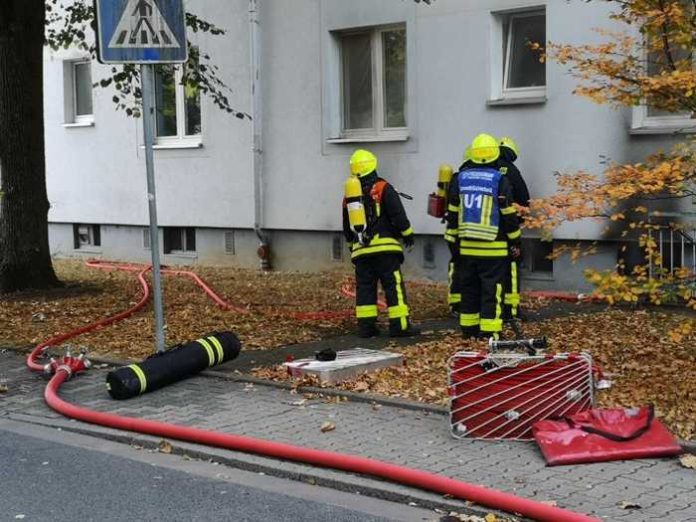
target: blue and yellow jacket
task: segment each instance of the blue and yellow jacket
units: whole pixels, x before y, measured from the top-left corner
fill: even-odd
[[[500,172],[502,164],[497,161],[486,165],[465,164],[451,182],[448,196],[447,229],[444,237],[449,243],[459,243],[459,254],[476,257],[508,257],[510,245],[519,246],[521,239],[518,214],[513,204],[512,188],[506,176]]]

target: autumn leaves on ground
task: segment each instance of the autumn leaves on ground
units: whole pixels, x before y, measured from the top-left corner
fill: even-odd
[[[691,315],[684,315],[673,309],[654,311],[612,309],[587,315],[580,305],[575,315],[526,324],[524,328],[527,335],[547,335],[556,351],[588,351],[614,382],[612,390],[599,392],[599,403],[603,406],[632,406],[654,403],[660,416],[678,437],[696,440],[696,323]],[[292,314],[297,312],[350,311],[353,304],[339,293],[342,282],[349,280],[350,274],[340,272],[319,274],[275,273],[266,274],[251,270],[212,268],[195,268],[197,272],[231,303],[246,309],[249,313],[239,314],[222,310],[213,303],[188,279],[169,277],[165,279],[165,301],[169,342],[181,342],[215,330],[229,329],[238,333],[246,349],[270,349],[285,345],[331,337],[349,331],[353,324],[353,318],[299,321]],[[61,261],[55,265],[67,288],[47,294],[26,294],[0,299],[0,346],[26,346],[38,343],[55,334],[79,327],[122,310],[135,303],[140,296],[140,287],[132,273],[108,272],[86,268],[82,263]],[[386,395],[437,404],[446,404],[447,361],[457,350],[478,348],[474,343],[464,342],[453,329],[441,337],[408,347],[390,349],[405,353],[407,363],[403,368],[383,370],[340,385],[344,389]],[[91,353],[115,359],[139,359],[151,353],[153,345],[153,319],[149,308],[112,327],[77,338],[70,344],[89,347]],[[409,295],[417,320],[442,319],[446,314],[444,285],[410,284]],[[274,379],[289,379],[282,368],[265,368],[254,371],[257,376]],[[543,302],[533,302],[533,307],[544,306]]]

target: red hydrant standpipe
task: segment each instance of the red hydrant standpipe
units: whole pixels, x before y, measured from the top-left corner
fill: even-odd
[[[68,417],[92,424],[239,451],[378,477],[394,482],[470,501],[485,506],[517,514],[544,522],[601,522],[595,518],[513,495],[422,471],[361,457],[312,449],[242,436],[211,431],[94,411],[64,401],[57,395],[61,385],[75,374],[86,370],[90,363],[81,356],[72,358],[69,354],[44,366],[35,361],[47,348],[84,333],[104,327],[129,317],[144,306],[149,299],[150,289],[143,276],[148,269],[131,265],[125,270],[140,271],[138,278],[144,292],[139,302],[128,310],[78,329],[52,338],[38,345],[27,358],[27,364],[31,370],[55,373],[46,387],[44,396],[49,407]],[[124,269],[115,264],[110,264],[109,268]]]

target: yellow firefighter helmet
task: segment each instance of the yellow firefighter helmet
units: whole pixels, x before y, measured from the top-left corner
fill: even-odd
[[[362,177],[372,173],[377,169],[378,162],[376,156],[367,150],[359,149],[353,153],[350,160],[351,174],[358,177]]]

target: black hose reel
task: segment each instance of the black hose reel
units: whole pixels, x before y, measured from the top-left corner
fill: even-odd
[[[206,369],[234,359],[238,356],[242,346],[236,335],[230,332],[221,332],[212,334],[194,341],[184,344],[175,346],[162,353],[151,356],[142,362],[119,368],[108,373],[106,381],[107,390],[112,398],[120,400],[127,399],[162,388],[168,385],[193,376]]]

